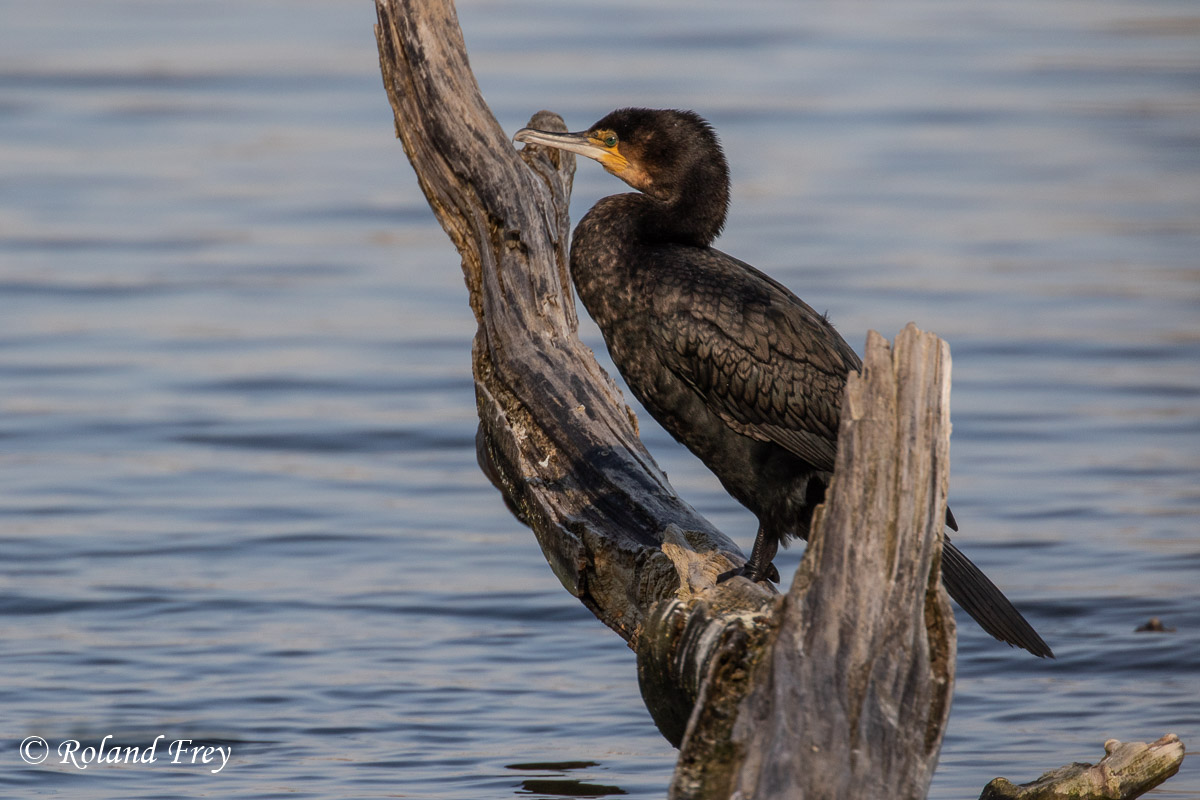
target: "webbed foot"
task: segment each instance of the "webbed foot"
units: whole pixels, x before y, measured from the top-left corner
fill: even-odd
[[[770,563],[756,572],[753,568],[750,561],[742,566],[722,573],[717,578],[718,584],[736,576],[742,576],[754,582],[769,581],[775,583],[780,583],[780,575],[774,564]]]

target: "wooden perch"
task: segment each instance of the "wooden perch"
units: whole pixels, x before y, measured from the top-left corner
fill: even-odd
[[[569,154],[517,151],[489,112],[471,73],[451,0],[380,2],[376,31],[385,86],[394,109],[397,131],[433,210],[458,249],[478,327],[472,352],[480,430],[477,440],[481,463],[519,517],[533,530],[556,575],[596,616],[632,643],[638,639],[653,601],[673,595],[679,584],[675,568],[660,546],[665,529],[673,524],[693,549],[724,559],[724,570],[745,563],[738,547],[678,497],[637,436],[636,421],[617,388],[577,337],[577,321],[567,273],[568,207],[575,158]],[[530,122],[542,128],[566,130],[560,117],[543,111]],[[740,589],[751,604],[767,602],[772,594],[749,583]]]
[[[473,348],[480,464],[518,517],[530,526],[559,581],[636,650],[642,695],[658,727],[681,751],[670,793],[673,798],[924,797],[940,749],[952,693],[955,655],[953,617],[938,576],[947,479],[949,356],[945,343],[910,326],[898,337],[894,350],[877,334],[868,341],[864,377],[849,381],[841,426],[837,470],[826,506],[815,515],[811,543],[788,596],[738,577],[717,585],[714,577],[746,561],[737,546],[678,497],[637,436],[636,421],[617,388],[579,339],[567,265],[573,155],[530,146],[518,152],[490,113],[471,72],[452,0],[376,0],[381,71],[403,145],[435,214],[458,250],[478,327]],[[543,130],[566,130],[559,116],[540,111],[528,124]]]

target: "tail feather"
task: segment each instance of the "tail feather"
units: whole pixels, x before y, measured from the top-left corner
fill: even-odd
[[[942,581],[950,596],[988,633],[997,639],[1022,648],[1039,657],[1054,657],[1050,648],[991,580],[947,538],[944,543],[942,565]]]

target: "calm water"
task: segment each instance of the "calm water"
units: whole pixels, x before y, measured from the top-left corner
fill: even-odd
[[[513,520],[475,465],[470,315],[455,253],[428,210],[392,131],[365,1],[0,2],[0,794],[6,796],[295,798],[663,797],[675,754],[655,730],[638,695],[632,653],[556,584],[530,533]],[[477,76],[507,131],[549,106],[579,129],[620,104],[694,107],[718,125],[733,164],[735,205],[721,247],[774,273],[831,316],[855,345],[871,327],[891,337],[910,319],[948,339],[955,355],[953,496],[962,546],[1005,587],[1060,655],[1045,664],[961,625],[957,697],[932,796],[970,799],[996,774],[1023,781],[1070,760],[1097,760],[1106,737],[1143,741],[1171,731],[1200,748],[1200,15],[1190,2],[1039,0],[983,9],[947,2],[601,4],[471,2],[459,8]],[[748,548],[754,525],[703,469],[642,418],[649,444],[688,499]],[[73,766],[23,763],[17,745],[27,736],[144,747],[164,735],[155,764]],[[227,766],[171,764],[166,745],[179,738],[233,750]],[[619,183],[585,163],[577,180],[575,216]],[[1159,796],[1200,798],[1200,761],[1193,756]],[[1134,634],[1151,615],[1178,629],[1172,634]]]

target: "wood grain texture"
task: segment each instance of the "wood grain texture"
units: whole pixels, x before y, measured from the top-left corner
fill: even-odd
[[[1168,734],[1151,743],[1137,742],[1125,743],[1109,739],[1105,744],[1105,756],[1098,764],[1073,763],[1048,772],[1030,783],[1015,785],[1003,778],[994,779],[983,791],[979,800],[1131,800],[1142,795],[1177,773],[1184,758],[1184,745],[1174,734]]]
[[[877,333],[869,336],[863,376],[851,375],[841,422],[837,467],[825,504],[815,516],[812,537],[801,568],[748,672],[745,694],[715,720],[735,719],[723,748],[707,747],[702,773],[678,767],[672,797],[835,798],[925,798],[947,721],[953,685],[955,647],[953,616],[937,570],[946,497],[949,425],[949,351],[943,341],[910,325],[897,338],[894,352]],[[685,753],[692,737],[719,741],[699,725],[689,730]],[[712,766],[723,752],[733,752],[728,771]]]
[[[637,436],[636,421],[616,386],[577,337],[577,323],[567,270],[568,211],[574,156],[532,145],[518,152],[492,116],[471,73],[452,2],[448,0],[378,0],[376,33],[384,84],[393,108],[398,134],[433,211],[458,250],[478,327],[472,352],[480,429],[477,445],[481,463],[519,517],[531,526],[556,576],[601,619],[634,645],[654,602],[675,596],[680,577],[660,547],[666,527],[674,525],[692,548],[724,560],[726,569],[745,563],[739,548],[678,497]],[[529,124],[544,129],[565,130],[559,116],[541,111]],[[759,601],[770,597],[769,589],[741,588]]]

